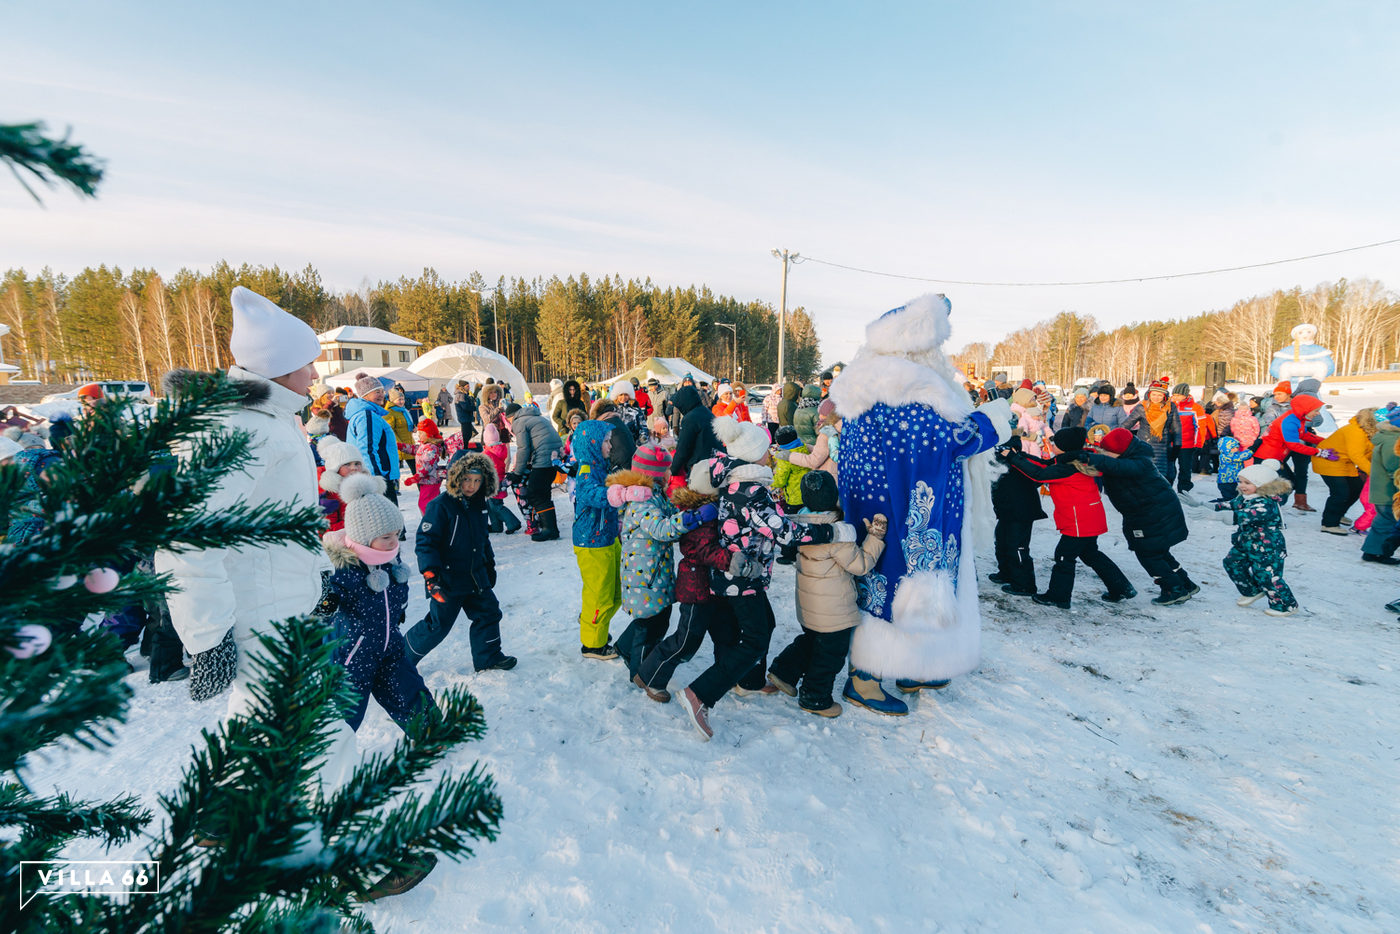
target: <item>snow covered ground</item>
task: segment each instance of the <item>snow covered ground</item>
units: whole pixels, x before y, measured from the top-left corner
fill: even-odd
[[[1285,621],[1234,606],[1235,592],[1220,567],[1231,530],[1213,513],[1191,512],[1192,538],[1176,552],[1203,592],[1183,607],[1154,608],[1149,583],[1114,531],[1102,543],[1141,591],[1126,607],[1103,604],[1093,574],[1081,567],[1072,611],[1048,610],[1006,595],[983,578],[984,660],[980,671],[916,701],[908,718],[883,718],[853,707],[831,722],[803,713],[786,697],[725,698],[712,714],[716,739],[702,743],[676,703],[657,705],[625,681],[621,664],[580,660],[576,619],[579,582],[564,520],[564,541],[536,545],[521,535],[496,538],[506,650],[521,659],[514,672],[472,673],[464,623],[422,667],[431,688],[466,682],[485,705],[491,731],[448,761],[459,769],[480,758],[495,777],[506,806],[500,839],[463,864],[442,863],[418,889],[368,909],[380,931],[689,931],[1392,932],[1400,930],[1400,674],[1400,624],[1382,605],[1400,596],[1400,573],[1358,561],[1359,538],[1319,534],[1318,518],[1288,511],[1288,577],[1306,612]],[[154,808],[157,793],[174,786],[201,727],[214,725],[224,703],[192,704],[184,684],[147,685],[144,671],[132,676],[137,698],[113,750],[59,752],[30,771],[35,784],[97,797],[135,791]],[[779,569],[772,596],[780,615],[774,653],[794,634],[792,569]],[[359,735],[362,748],[385,748],[397,729],[374,705]],[[1055,536],[1049,521],[1034,536],[1044,587]],[[701,670],[709,646],[672,683],[680,687]],[[415,590],[409,620],[424,612],[422,592]],[[67,856],[96,855],[87,843]]]

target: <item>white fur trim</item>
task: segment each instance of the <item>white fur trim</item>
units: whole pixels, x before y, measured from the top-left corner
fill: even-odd
[[[873,353],[864,347],[832,385],[829,395],[842,419],[856,418],[880,403],[893,407],[908,404],[926,404],[950,422],[961,422],[974,410],[967,392],[940,371],[951,368],[940,352],[933,351],[917,359]]]
[[[963,603],[954,592],[951,577],[946,571],[925,571],[909,575],[898,586],[892,606],[893,624],[864,613],[854,634],[851,649],[851,665],[880,678],[905,678],[917,680],[951,679],[974,670],[980,662],[980,622],[976,617],[966,620]],[[976,582],[974,577],[969,580],[975,613]]]
[[[986,402],[976,409],[988,417],[992,422],[997,434],[997,443],[1001,444],[1006,442],[1011,436],[1012,431],[1010,423],[1013,406],[1004,399],[1000,398]]]

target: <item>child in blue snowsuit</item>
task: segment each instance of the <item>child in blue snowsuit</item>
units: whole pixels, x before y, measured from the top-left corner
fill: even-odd
[[[1218,448],[1219,466],[1217,477],[1217,485],[1220,495],[1216,503],[1227,503],[1237,496],[1237,484],[1240,472],[1251,459],[1251,451],[1240,444],[1238,440],[1228,435],[1219,440]]]
[[[1222,564],[1241,595],[1236,602],[1240,606],[1248,606],[1264,595],[1268,600],[1267,615],[1288,616],[1298,612],[1298,603],[1282,575],[1286,551],[1280,504],[1292,489],[1291,483],[1278,475],[1279,461],[1266,460],[1241,470],[1238,480],[1238,494],[1227,504],[1216,504],[1215,510],[1232,509],[1236,530],[1232,536],[1232,546]]]
[[[409,569],[399,557],[399,533],[404,525],[397,507],[382,495],[384,479],[363,472],[345,478],[339,495],[346,501],[345,528],[323,535],[323,545],[335,569],[328,583],[328,604],[335,607],[329,618],[338,645],[333,660],[344,668],[356,701],[344,717],[351,729],[359,730],[371,695],[397,724],[406,729],[411,719],[424,710],[436,707],[416,667],[400,630],[408,598]]]

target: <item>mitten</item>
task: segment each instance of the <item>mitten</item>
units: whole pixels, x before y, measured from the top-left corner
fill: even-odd
[[[328,517],[336,514],[340,506],[340,502],[336,499],[329,497],[320,497],[319,504],[322,511]]]
[[[694,510],[688,510],[681,513],[683,526],[688,531],[695,529],[706,522],[711,521],[718,516],[718,508],[713,504],[706,504]]]
[[[649,500],[652,496],[652,489],[645,486],[629,486],[624,488],[626,501],[639,503]]]
[[[1324,449],[1319,452],[1319,456],[1329,461],[1336,461],[1340,459],[1340,454],[1337,450],[1331,449]]]
[[[615,485],[607,487],[607,500],[609,504],[615,508],[620,508],[626,503],[626,488],[620,485]]]
[[[728,574],[732,577],[737,578],[746,578],[751,576],[751,572],[752,562],[745,556],[743,552],[739,551],[732,555],[728,570]]]
[[[888,519],[883,515],[877,515],[872,519],[863,520],[868,534],[872,537],[879,539],[883,539],[887,531],[888,523]]]
[[[325,618],[331,616],[338,608],[338,597],[329,585],[332,578],[332,572],[328,571],[321,571],[322,592],[321,597],[313,612],[314,615]]]
[[[416,475],[409,475],[408,477],[404,478],[403,482],[405,486],[411,486],[417,483],[418,479]]]
[[[206,700],[220,693],[233,682],[237,668],[237,649],[231,628],[216,647],[193,655],[189,684],[191,698],[196,701]]]
[[[430,569],[423,572],[426,594],[431,599],[439,603],[447,603],[446,598],[439,582],[435,571]]]

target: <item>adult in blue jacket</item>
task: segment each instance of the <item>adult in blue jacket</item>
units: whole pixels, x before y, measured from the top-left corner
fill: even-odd
[[[1126,418],[1122,407],[1115,400],[1116,393],[1114,388],[1109,382],[1103,382],[1093,389],[1094,396],[1089,407],[1085,428],[1102,425],[1111,430],[1122,426]]]
[[[362,373],[357,375],[355,386],[357,397],[346,406],[346,417],[348,425],[347,441],[359,449],[368,472],[386,479],[385,496],[397,505],[400,464],[396,437],[386,418],[388,411],[384,408],[385,394],[384,388],[375,377]]]

